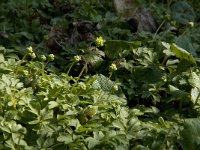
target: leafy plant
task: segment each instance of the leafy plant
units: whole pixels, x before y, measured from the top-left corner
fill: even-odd
[[[199,47],[199,38],[198,5],[193,1],[159,1],[155,0],[146,2],[138,1],[143,7],[149,7],[157,17],[157,21],[160,25],[155,33],[136,33],[132,34],[127,19],[116,15],[113,10],[111,1],[105,1],[91,0],[87,1],[77,0],[49,0],[31,1],[27,0],[15,1],[1,1],[0,10],[0,102],[0,149],[23,149],[32,150],[47,149],[54,150],[59,149],[63,150],[68,149],[93,149],[97,150],[108,149],[120,149],[125,150],[148,149],[198,149],[199,143],[198,127],[199,122],[200,108],[199,98],[200,92]],[[88,35],[91,40],[87,41]],[[50,40],[52,46],[48,45]]]

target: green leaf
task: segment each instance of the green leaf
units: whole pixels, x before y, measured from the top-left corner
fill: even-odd
[[[175,97],[179,98],[183,98],[188,96],[188,93],[179,89],[176,87],[172,85],[169,85],[169,90],[171,94]]]
[[[21,134],[17,133],[12,133],[12,140],[13,140],[15,144],[25,146],[27,146],[27,143],[23,140],[23,136]]]
[[[105,52],[106,56],[110,58],[110,59],[114,59],[117,58],[122,51],[125,50],[133,48],[137,48],[137,47],[141,46],[141,42],[139,41],[132,42],[128,41],[118,40],[107,40],[105,44]]]
[[[189,36],[185,35],[186,36],[180,36],[176,38],[175,43],[181,47],[185,49],[189,52],[194,56],[197,56],[196,49],[194,43]],[[191,34],[190,32],[189,34]]]
[[[49,107],[49,109],[52,109],[58,106],[58,103],[55,101],[50,101],[49,103],[48,101]]]
[[[70,143],[74,140],[72,140],[72,136],[70,134],[64,133],[60,133],[57,139],[58,142],[64,142],[66,144]]]
[[[189,82],[193,87],[197,87],[199,91],[200,89],[200,77],[195,73],[197,72],[192,72],[190,76],[188,82],[189,80]]]
[[[200,119],[198,118],[194,118],[190,119],[185,119],[184,124],[184,129],[181,133],[183,140],[182,142],[183,150],[197,150],[200,146]]]
[[[97,89],[109,92],[112,88],[114,84],[114,82],[112,81],[107,77],[101,74],[99,75],[97,75],[97,77],[95,81],[93,82],[93,86],[96,90]]]
[[[89,137],[84,140],[87,142],[88,142],[88,148],[90,149],[94,147],[100,143],[100,141],[94,138],[90,137]]]
[[[199,94],[200,94],[198,89],[195,87],[191,89],[191,102],[192,100],[193,104],[196,104],[198,102],[199,98]]]
[[[29,111],[36,115],[39,115],[41,110],[41,106],[39,102],[31,102],[33,103],[29,103],[29,106],[30,110]]]
[[[196,16],[195,13],[194,9],[193,8],[189,3],[189,1],[178,1],[174,3],[173,4],[171,7],[172,8],[171,11],[172,9],[171,15],[172,13],[172,18],[176,20],[176,21],[180,23],[185,24],[191,21],[194,21]]]
[[[177,58],[184,59],[191,63],[192,64],[196,64],[196,62],[192,55],[190,53],[184,49],[180,47],[175,44],[171,44],[170,47],[172,52],[174,52]]]
[[[1,52],[0,54],[0,62],[4,62],[5,61],[4,56]]]

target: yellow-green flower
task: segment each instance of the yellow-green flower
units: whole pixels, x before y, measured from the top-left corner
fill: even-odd
[[[33,53],[33,49],[32,46],[29,46],[27,49],[28,54],[29,53]]]
[[[30,53],[31,58],[34,59],[36,58],[36,54],[33,52],[34,53]]]
[[[77,55],[73,57],[73,61],[75,62],[79,62],[81,59],[82,58],[78,55]]]
[[[49,61],[53,61],[55,57],[54,54],[49,54],[48,59],[49,57]]]
[[[116,71],[117,69],[117,68],[116,64],[112,63],[109,67],[109,71],[112,72]]]
[[[42,61],[46,61],[46,56],[45,55],[41,55],[40,58]]]
[[[112,89],[114,92],[118,91],[118,85],[114,85],[113,84]]]
[[[187,25],[192,28],[193,26],[194,28],[194,22],[188,22]]]
[[[96,46],[99,47],[103,47],[105,42],[105,40],[100,36],[99,38],[98,36],[95,42]]]

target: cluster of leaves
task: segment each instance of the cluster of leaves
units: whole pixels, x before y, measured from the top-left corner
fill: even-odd
[[[0,147],[4,149],[93,149],[123,149],[145,147],[141,145],[149,145],[153,148],[162,147],[171,147],[173,143],[177,143],[172,139],[177,139],[178,135],[175,131],[177,130],[175,123],[164,121],[162,117],[157,120],[148,122],[142,121],[138,117],[148,113],[157,114],[158,110],[154,107],[147,109],[142,106],[137,107],[133,109],[128,109],[125,97],[120,88],[117,84],[101,74],[92,76],[87,76],[79,81],[77,77],[72,77],[65,73],[58,75],[54,73],[47,74],[43,69],[46,64],[44,56],[41,56],[41,61],[21,59],[17,61],[11,58],[5,59],[2,51],[2,58],[0,66],[1,70],[0,89],[1,89],[0,96],[1,102],[0,106],[1,110],[0,114],[1,138]],[[34,52],[28,52],[31,57]],[[116,70],[111,66],[111,72]],[[170,131],[170,134],[166,134]]]
[[[142,149],[146,150],[153,149],[198,149],[199,144],[200,89],[199,48],[200,27],[197,21],[199,16],[193,1],[180,1],[176,0],[158,1],[154,0],[147,3],[138,2],[142,5],[150,6],[153,12],[159,16],[157,21],[160,25],[156,33],[142,33],[132,34],[125,19],[114,14],[111,8],[112,1],[86,0],[42,0],[38,1],[22,0],[18,1],[4,0],[0,6],[0,39],[0,93],[0,149],[25,149],[29,150],[50,149],[98,149],[125,149]],[[100,28],[94,35],[101,35],[94,43],[81,42],[76,45],[77,52],[66,52],[69,47],[65,47],[61,53],[70,58],[62,65],[60,54],[47,54],[44,44],[51,26],[57,26],[67,28],[76,21],[81,19],[96,23]],[[58,72],[54,63],[55,61],[64,69]],[[176,27],[175,31],[169,27]],[[14,14],[18,19],[13,19]],[[23,51],[23,55],[18,54]],[[35,48],[29,47],[30,44]]]

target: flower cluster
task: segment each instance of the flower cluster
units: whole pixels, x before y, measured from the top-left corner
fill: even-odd
[[[98,36],[95,42],[96,46],[99,47],[103,47],[105,43],[105,40],[100,36],[99,38]]]

